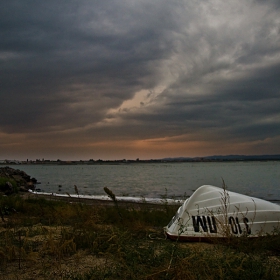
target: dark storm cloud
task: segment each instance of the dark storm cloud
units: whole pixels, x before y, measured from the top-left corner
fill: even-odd
[[[85,143],[110,139],[114,141],[180,137],[186,141],[222,141],[247,142],[279,137],[280,133],[280,86],[280,40],[279,1],[237,1],[230,3],[223,1],[143,1],[85,1],[13,1],[0,1],[0,81],[1,85],[0,120],[0,131],[6,135],[20,133],[39,141],[52,135],[53,139],[66,139]]]
[[[161,107],[149,114],[132,114],[124,115],[124,117],[134,118],[142,121],[143,126],[143,130],[153,122],[156,124],[152,131],[156,134],[163,136],[170,136],[176,134],[195,134],[196,139],[205,138],[204,133],[208,130],[213,132],[207,133],[207,137],[215,138],[219,137],[227,140],[235,138],[251,140],[256,139],[263,139],[280,135],[280,117],[279,113],[280,103],[280,80],[277,78],[280,74],[280,65],[274,65],[251,73],[248,77],[226,82],[221,82],[213,88],[211,87],[211,94],[204,96],[186,96],[171,98]],[[159,126],[163,129],[161,132],[155,126]],[[218,129],[219,135],[216,134]]]
[[[111,1],[64,1],[59,3],[52,1],[44,2],[24,1],[12,1],[2,5],[0,21],[0,34],[2,39],[0,43],[1,55],[1,79],[3,99],[1,109],[12,108],[11,116],[7,115],[1,119],[1,125],[6,130],[22,129],[23,131],[41,126],[40,122],[44,123],[44,116],[48,115],[48,120],[50,127],[55,122],[66,126],[70,126],[69,117],[78,113],[74,108],[80,103],[90,103],[94,112],[89,115],[79,109],[80,121],[72,123],[73,126],[82,125],[99,120],[106,109],[115,107],[131,97],[137,89],[144,87],[153,87],[155,83],[149,62],[156,64],[158,59],[164,57],[167,42],[159,39],[161,30],[152,25],[153,19],[151,14],[154,7],[147,4],[139,10],[131,5],[119,5]],[[30,121],[35,113],[37,122]],[[23,120],[19,128],[17,119]],[[67,115],[65,121],[61,114]],[[161,26],[165,24],[163,19]]]

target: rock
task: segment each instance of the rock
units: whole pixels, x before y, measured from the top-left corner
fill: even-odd
[[[34,190],[35,188],[34,183],[31,181],[26,183],[27,190],[30,189]]]
[[[20,193],[21,192],[27,192],[29,191],[25,188],[27,187],[21,186],[19,188]]]
[[[37,183],[37,179],[33,178],[32,177],[30,181],[34,183],[32,184],[36,184]]]
[[[6,182],[3,188],[2,187],[2,191],[3,191],[5,195],[9,195],[13,193],[14,191],[13,185],[9,182]]]
[[[7,167],[4,167],[0,168],[0,177],[8,179],[5,185],[0,186],[0,191],[4,193],[9,195],[19,190],[22,191],[27,191],[30,189],[34,190],[35,189],[35,185],[38,181],[34,178],[32,178],[23,171],[6,166]],[[16,186],[16,188],[14,187],[12,183],[8,182],[10,181],[15,182]]]
[[[14,191],[13,185],[8,181],[5,181],[7,182],[1,184],[0,187],[0,191],[2,194],[9,195],[13,193]]]

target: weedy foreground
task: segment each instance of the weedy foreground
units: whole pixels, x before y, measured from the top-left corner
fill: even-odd
[[[80,200],[73,202],[70,197],[67,201],[50,200],[30,195],[26,197],[17,196],[0,196],[0,279],[95,279],[234,279],[280,279],[280,237],[279,233],[261,238],[250,240],[246,237],[229,239],[223,242],[203,243],[183,243],[166,240],[162,229],[169,221],[178,207],[166,204],[159,205],[128,203],[118,204],[91,202]]]

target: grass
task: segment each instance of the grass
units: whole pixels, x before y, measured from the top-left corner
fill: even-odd
[[[6,184],[6,182],[10,182],[13,186],[16,186],[17,185],[15,180],[8,178],[4,177],[0,177],[0,186],[2,186]]]
[[[246,238],[233,238],[230,242],[209,244],[201,243],[181,243],[165,240],[163,233],[163,228],[170,220],[176,211],[177,206],[141,204],[90,205],[84,204],[82,200],[78,203],[48,200],[34,197],[25,199],[19,196],[2,197],[0,199],[0,208],[8,210],[3,215],[4,220],[0,224],[0,279],[75,279],[79,280],[92,279],[227,279],[280,279],[280,237],[279,232],[267,237],[250,240]]]
[[[0,190],[5,186],[7,182],[11,183],[13,187],[13,189],[16,193],[18,190],[18,189],[16,181],[10,178],[2,177],[0,177]]]

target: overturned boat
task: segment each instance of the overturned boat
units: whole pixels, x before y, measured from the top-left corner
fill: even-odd
[[[179,209],[168,225],[164,228],[167,238],[174,240],[187,241],[208,241],[214,238],[226,238],[236,236],[242,236],[255,237],[264,236],[268,234],[275,234],[280,232],[280,206],[276,204],[260,199],[228,191],[225,189],[209,185],[205,185],[198,188],[191,197],[186,200]]]

